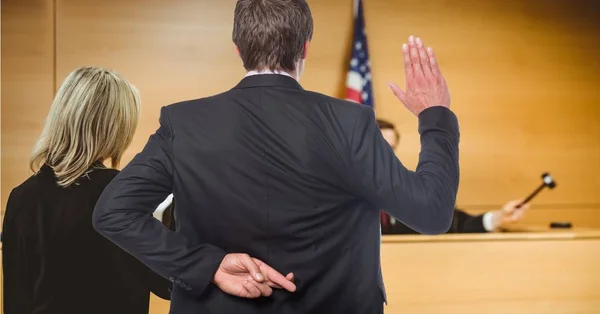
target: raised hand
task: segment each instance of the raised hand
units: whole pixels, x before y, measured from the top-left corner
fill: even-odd
[[[223,260],[214,276],[213,282],[224,292],[236,296],[246,298],[257,298],[263,296],[271,296],[273,288],[280,289],[285,289],[291,292],[295,291],[296,287],[293,281],[293,273],[284,276],[265,263],[246,254],[237,254],[227,254]]]
[[[439,106],[450,107],[450,94],[446,83],[441,73],[432,48],[426,49],[421,39],[410,35],[409,42],[402,45],[404,59],[404,63],[406,78],[406,92],[393,83],[388,84],[394,94],[405,106],[410,111],[417,116],[424,110],[430,107]]]

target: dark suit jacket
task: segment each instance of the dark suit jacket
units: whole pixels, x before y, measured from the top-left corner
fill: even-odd
[[[447,233],[485,233],[489,232],[485,228],[483,222],[483,215],[471,215],[459,209],[455,209],[451,226]],[[382,222],[382,234],[420,234],[396,219],[394,224],[387,213],[382,213]]]
[[[150,290],[166,300],[170,297],[170,282],[159,276],[130,255],[97,233],[91,223],[93,209],[98,198],[107,184],[114,178],[118,171],[110,169],[95,169],[77,181],[77,185],[67,188],[59,187],[51,167],[43,166],[38,174],[31,177],[11,192],[7,205],[2,237],[4,287],[4,314],[83,314],[148,314]]]
[[[98,202],[93,218],[96,229],[175,284],[171,307],[171,314],[194,313],[288,313],[369,314],[382,312],[384,292],[380,268],[380,230],[379,209],[383,208],[417,231],[433,234],[446,232],[450,226],[459,181],[458,154],[459,133],[457,119],[449,109],[440,107],[427,109],[419,116],[422,150],[416,173],[407,170],[399,161],[379,130],[372,109],[305,90],[291,77],[271,74],[246,77],[232,90],[215,96],[180,103],[161,109],[160,128],[150,138],[144,149],[108,186]],[[271,297],[249,300],[226,295],[211,282],[223,256],[233,252],[247,253],[266,262],[282,273],[294,272],[298,291],[293,293],[277,290]],[[175,210],[176,232],[172,232],[153,219],[151,213],[172,191],[177,202]]]

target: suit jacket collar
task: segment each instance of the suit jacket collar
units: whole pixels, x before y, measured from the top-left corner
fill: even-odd
[[[258,87],[281,87],[299,89],[303,89],[301,85],[294,79],[290,77],[285,75],[275,74],[259,74],[245,77],[233,88],[236,89],[240,89]]]

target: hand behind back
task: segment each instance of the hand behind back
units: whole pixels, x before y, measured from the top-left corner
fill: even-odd
[[[260,260],[251,257],[247,254],[233,253],[225,256],[214,276],[213,282],[224,292],[236,296],[246,298],[257,298],[263,296],[271,296],[273,288],[280,289],[285,289],[291,292],[296,291],[296,287],[293,282],[294,276],[292,272],[284,276],[268,265]]]

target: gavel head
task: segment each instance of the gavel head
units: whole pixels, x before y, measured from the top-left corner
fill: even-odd
[[[544,185],[549,188],[552,189],[557,186],[556,185],[556,184],[552,177],[549,173],[543,173],[542,177]]]

